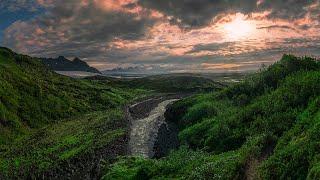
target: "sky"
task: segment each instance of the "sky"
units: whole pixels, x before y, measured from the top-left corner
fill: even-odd
[[[0,45],[8,47],[18,52],[37,57],[50,57],[65,56],[70,58],[79,57],[100,70],[112,69],[118,67],[141,67],[150,70],[164,70],[170,72],[227,72],[254,71],[260,68],[263,64],[268,65],[280,59],[283,54],[306,55],[320,57],[320,0],[0,0]]]

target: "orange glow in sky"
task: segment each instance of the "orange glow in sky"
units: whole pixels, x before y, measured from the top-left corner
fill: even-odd
[[[241,14],[237,14],[232,21],[222,25],[227,37],[227,39],[232,40],[238,40],[245,37],[249,36],[256,30],[256,26],[252,21],[248,21],[246,20],[244,15]]]
[[[212,71],[235,70],[250,70],[257,69],[261,63],[269,64],[279,59],[282,54],[309,55],[320,56],[319,46],[320,38],[320,5],[319,1],[298,4],[305,4],[301,8],[301,14],[295,14],[300,10],[293,8],[283,9],[284,5],[296,6],[295,1],[279,1],[275,3],[270,3],[265,0],[255,0],[256,4],[247,3],[249,9],[240,7],[235,9],[232,1],[224,1],[213,6],[214,1],[193,1],[201,5],[207,2],[210,7],[202,9],[194,9],[185,0],[176,1],[168,0],[155,1],[141,0],[79,0],[75,1],[35,0],[42,8],[46,9],[47,13],[42,13],[29,20],[17,20],[4,29],[0,27],[0,44],[2,38],[2,44],[18,52],[38,57],[51,57],[63,55],[69,57],[75,56],[86,59],[89,63],[102,70],[126,65],[156,65],[162,68],[185,70],[205,70]],[[191,11],[182,11],[182,7],[188,7]],[[168,5],[168,9],[162,8]],[[231,5],[228,10],[227,4]]]

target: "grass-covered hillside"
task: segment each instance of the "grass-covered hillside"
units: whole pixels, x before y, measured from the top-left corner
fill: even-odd
[[[22,178],[39,176],[45,172],[49,173],[48,176],[55,176],[54,171],[60,174],[64,171],[74,171],[82,168],[80,167],[72,167],[71,165],[76,164],[83,157],[87,157],[92,156],[101,149],[107,149],[113,147],[115,152],[102,153],[106,159],[117,153],[123,153],[120,149],[116,149],[117,142],[125,139],[127,123],[124,118],[123,106],[135,98],[145,95],[146,91],[137,89],[115,88],[98,81],[82,80],[77,80],[67,77],[59,75],[48,69],[38,59],[23,55],[17,54],[6,48],[0,48],[0,169],[0,179],[12,179],[16,177]],[[83,168],[90,165],[82,164]]]
[[[215,93],[208,93],[194,96],[178,102],[173,105],[166,115],[168,119],[177,123],[179,127],[179,137],[181,144],[180,149],[174,151],[167,157],[157,160],[147,160],[139,158],[124,158],[115,164],[105,169],[104,179],[320,179],[320,62],[311,58],[299,58],[285,54],[282,59],[268,68],[248,77],[242,82]]]
[[[208,88],[217,89],[218,85],[209,80],[202,78],[189,78],[154,77],[149,80],[144,79],[134,80],[118,80],[101,77],[82,79],[75,79],[57,74],[42,64],[41,60],[24,55],[18,54],[6,48],[0,48],[0,179],[22,179],[49,178],[62,179],[71,178],[98,178],[101,166],[106,166],[114,161],[118,155],[126,155],[126,148],[129,122],[125,118],[124,106],[141,97],[161,93],[172,92],[191,92],[199,89],[204,90]]]
[[[37,59],[22,55],[17,54],[5,48],[0,48],[0,79],[1,83],[0,90],[1,99],[0,103],[1,127],[0,142],[4,143],[17,135],[22,134],[32,128],[38,128],[61,119],[66,118],[86,112],[116,108],[121,104],[125,103],[127,98],[135,96],[138,92],[113,88],[102,83],[73,79],[59,75],[48,69]]]

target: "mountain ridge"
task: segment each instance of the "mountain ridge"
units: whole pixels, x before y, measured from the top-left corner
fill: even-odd
[[[47,67],[55,71],[80,71],[96,73],[101,74],[101,72],[95,68],[90,66],[84,61],[76,57],[72,60],[70,60],[64,57],[64,56],[60,56],[57,58],[39,58]]]

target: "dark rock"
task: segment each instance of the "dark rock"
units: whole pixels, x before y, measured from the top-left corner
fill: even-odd
[[[154,145],[154,158],[160,158],[166,156],[170,153],[171,150],[179,148],[178,129],[177,125],[171,122],[167,122],[167,123],[161,125],[159,130],[158,132],[157,139]]]
[[[96,73],[100,74],[102,73],[95,68],[91,67],[86,63],[78,58],[76,58],[72,61],[71,61],[63,56],[59,56],[58,58],[40,58],[43,63],[49,68],[55,71],[80,71]]]

